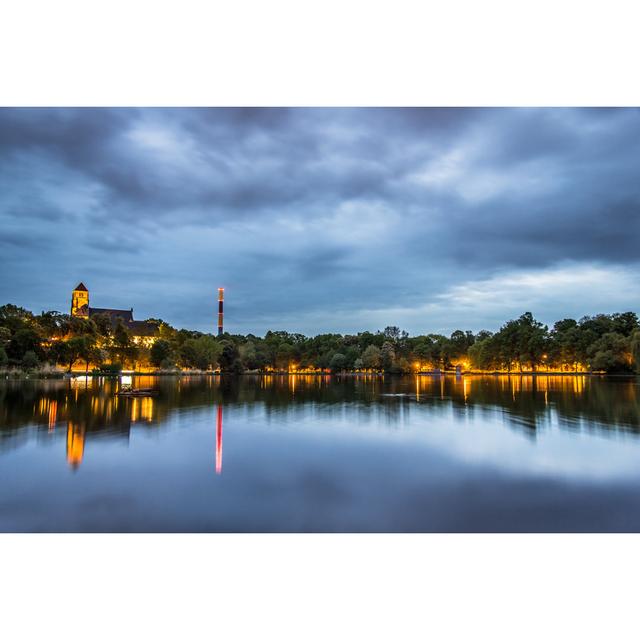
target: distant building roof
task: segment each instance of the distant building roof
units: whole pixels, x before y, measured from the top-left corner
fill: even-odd
[[[81,282],[80,282],[74,290],[75,291],[88,291],[88,290],[85,285]]]
[[[89,317],[97,315],[102,314],[109,316],[112,322],[115,323],[119,317],[126,323],[133,322],[133,315],[132,310],[124,310],[101,308],[89,307]]]
[[[122,320],[125,326],[134,336],[149,337],[154,337],[158,335],[158,325],[152,322],[138,321],[133,320],[133,313],[132,309],[128,310],[97,308],[91,307],[89,310],[89,316],[106,315],[110,320],[113,327],[117,325],[118,320]]]

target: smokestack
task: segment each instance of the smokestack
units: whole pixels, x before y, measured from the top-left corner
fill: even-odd
[[[218,336],[221,336],[223,333],[223,312],[224,292],[224,288],[219,288],[218,291]]]

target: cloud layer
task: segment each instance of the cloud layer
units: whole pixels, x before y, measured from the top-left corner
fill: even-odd
[[[71,288],[83,279],[96,306],[134,307],[137,318],[161,317],[178,326],[213,330],[217,286],[227,287],[227,329],[262,334],[268,328],[315,333],[327,331],[349,332],[397,324],[413,333],[497,327],[503,320],[529,310],[545,321],[603,311],[638,310],[640,295],[637,274],[640,233],[640,111],[627,109],[0,109],[0,299],[34,309],[67,309]]]

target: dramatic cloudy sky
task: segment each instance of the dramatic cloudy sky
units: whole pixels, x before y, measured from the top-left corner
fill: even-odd
[[[640,110],[493,109],[0,109],[0,299],[38,311],[49,309],[68,310],[71,289],[81,280],[89,287],[92,306],[134,308],[136,318],[160,317],[177,326],[205,330],[214,328],[216,287],[226,286],[226,329],[261,334],[269,328],[313,333],[373,330],[393,324],[415,333],[498,327],[503,321],[529,310],[545,322],[600,312],[640,310]]]

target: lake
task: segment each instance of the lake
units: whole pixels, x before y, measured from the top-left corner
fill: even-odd
[[[110,378],[0,381],[0,532],[549,532],[640,531],[640,397],[638,379],[574,376],[273,376],[133,377],[133,387],[154,387],[156,395],[136,398],[117,396],[121,380]]]

